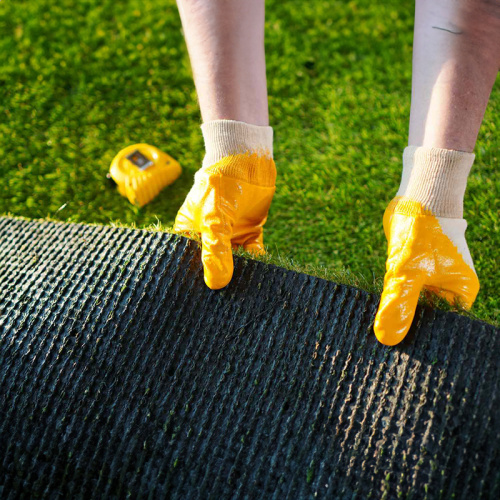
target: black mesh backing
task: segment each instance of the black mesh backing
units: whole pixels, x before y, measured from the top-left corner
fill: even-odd
[[[170,234],[96,226],[18,220],[0,217],[0,498],[268,498],[272,499],[435,498],[500,498],[499,329],[452,313],[420,308],[410,334],[403,344],[391,349],[377,343],[371,328],[379,299],[363,291],[237,257],[233,281],[224,291],[211,291],[204,285],[197,243]]]

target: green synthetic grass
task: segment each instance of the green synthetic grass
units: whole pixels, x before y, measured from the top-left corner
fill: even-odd
[[[0,212],[34,218],[49,217],[57,220],[108,224],[114,222],[138,227],[171,226],[203,157],[199,110],[178,14],[174,0],[59,0],[4,1],[0,3],[0,156]],[[264,235],[273,259],[290,262],[295,268],[327,277],[345,275],[378,287],[383,276],[386,246],[382,228],[382,212],[399,185],[402,149],[406,146],[410,98],[413,2],[396,0],[384,2],[316,0],[309,2],[268,0],[266,23],[267,67],[271,124],[275,130],[275,157],[279,173],[277,189]],[[500,182],[498,176],[500,94],[498,86],[494,89],[477,144],[475,165],[470,176],[464,211],[469,223],[467,237],[482,287],[473,311],[478,317],[497,323],[500,311],[498,249],[499,245]],[[112,158],[121,148],[140,141],[156,145],[178,159],[184,169],[182,177],[142,210],[133,206],[108,185],[105,176]]]

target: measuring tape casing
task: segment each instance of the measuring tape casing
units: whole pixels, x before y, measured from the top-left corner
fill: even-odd
[[[153,200],[164,187],[174,182],[180,175],[182,171],[179,163],[168,154],[149,144],[141,143],[126,147],[117,154],[111,163],[109,175],[116,183],[120,194],[127,198],[134,205],[141,207]]]

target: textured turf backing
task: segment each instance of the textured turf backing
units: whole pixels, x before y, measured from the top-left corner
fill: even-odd
[[[175,235],[146,231],[0,218],[0,497],[5,498],[290,498],[500,498],[499,331],[495,327],[454,314],[419,307],[412,331],[403,344],[392,349],[378,344],[371,329],[379,298],[359,290],[257,262],[236,258],[234,279],[224,291],[211,291],[204,285],[198,244]]]

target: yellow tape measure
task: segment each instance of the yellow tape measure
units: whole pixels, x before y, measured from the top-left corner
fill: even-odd
[[[128,199],[134,205],[141,207],[148,203],[157,196],[164,187],[174,182],[180,175],[182,170],[178,162],[170,156],[157,148],[147,144],[141,143],[126,147],[117,154],[111,164],[107,177],[113,180],[117,185],[119,193]]]

